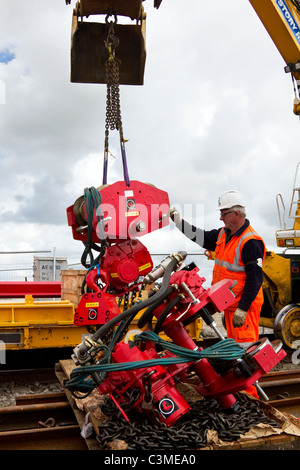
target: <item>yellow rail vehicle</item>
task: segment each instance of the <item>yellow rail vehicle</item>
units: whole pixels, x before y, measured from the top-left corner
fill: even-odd
[[[0,304],[0,340],[7,350],[20,350],[54,348],[74,347],[83,341],[84,336],[91,334],[86,326],[74,325],[74,315],[81,297],[81,285],[86,274],[86,270],[62,270],[61,283],[32,282],[20,283],[0,283],[0,296],[3,300]],[[202,329],[202,319],[197,319],[188,326],[188,332],[193,339],[199,340]],[[127,341],[138,331],[137,322],[143,312],[142,310],[133,321],[123,341]],[[136,299],[128,297],[119,300],[120,311],[129,308]],[[52,298],[42,300],[39,296]],[[61,298],[58,300],[53,300],[52,296]],[[162,334],[164,340],[168,340],[167,336]]]
[[[299,346],[300,340],[300,232],[300,178],[299,169],[300,165],[298,162],[296,170],[290,206],[288,214],[288,218],[292,220],[292,227],[288,227],[286,223],[285,206],[281,195],[277,194],[277,206],[280,224],[280,230],[276,230],[276,240],[277,246],[283,250],[281,253],[267,252],[263,265],[264,277],[264,290],[265,300],[262,311],[262,315],[261,322],[262,326],[271,326],[274,330],[275,334],[289,347],[296,350]]]
[[[274,329],[274,333],[277,338],[281,339],[286,346],[292,349],[298,349],[300,342],[300,254],[286,253],[277,254],[273,252],[267,252],[263,265],[264,279],[263,285],[264,295],[264,303],[262,309],[260,321],[260,325]]]
[[[40,348],[52,348],[73,347],[82,341],[83,335],[87,334],[86,329],[82,327],[76,327],[73,325],[74,311],[74,304],[68,300],[58,301],[46,301],[36,300],[30,295],[26,295],[24,300],[12,302],[4,302],[0,303],[0,340],[4,343],[7,350],[35,349]]]

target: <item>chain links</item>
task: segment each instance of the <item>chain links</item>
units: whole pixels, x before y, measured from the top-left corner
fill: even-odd
[[[121,117],[120,103],[119,80],[119,60],[113,55],[109,57],[105,65],[107,81],[107,88],[106,111],[106,122],[105,127],[107,133],[110,130],[120,130],[122,126]]]
[[[120,82],[119,74],[120,60],[116,58],[115,51],[118,46],[119,42],[118,38],[114,35],[114,23],[110,21],[108,35],[105,44],[108,51],[108,58],[105,64],[106,79],[107,87],[105,132],[107,145],[105,147],[108,151],[108,140],[109,130],[117,130],[122,132],[122,125],[120,103],[119,80]]]
[[[151,423],[144,415],[136,414],[129,423],[125,421],[111,400],[107,398],[101,410],[109,419],[99,427],[99,434],[97,438],[100,447],[103,451],[109,443],[116,440],[124,440],[127,444],[127,450],[184,450],[204,448],[207,444],[207,430],[214,430],[218,432],[218,437],[224,441],[230,442],[238,440],[241,434],[245,434],[253,426],[260,423],[268,424],[274,427],[278,427],[278,423],[268,417],[261,408],[258,401],[251,399],[241,393],[237,398],[240,405],[239,412],[230,414],[226,413],[216,400],[204,398],[191,404],[191,410],[175,425],[169,428],[163,423]]]
[[[110,21],[108,35],[105,44],[108,50],[108,58],[105,65],[107,88],[106,110],[105,129],[104,155],[103,184],[107,184],[107,165],[109,149],[109,130],[119,130],[120,144],[122,157],[124,178],[128,187],[130,184],[126,159],[125,145],[121,115],[120,98],[120,60],[116,58],[115,50],[118,46],[119,42],[118,38],[114,35],[114,25],[117,21],[117,17],[115,15],[115,23]]]

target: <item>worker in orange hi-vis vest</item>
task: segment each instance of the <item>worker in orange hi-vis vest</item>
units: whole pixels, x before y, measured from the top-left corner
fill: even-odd
[[[204,248],[215,253],[212,284],[216,283],[223,279],[231,279],[236,282],[232,289],[235,295],[235,301],[224,313],[228,338],[233,338],[236,342],[245,344],[259,341],[259,323],[260,313],[263,302],[263,295],[262,286],[263,278],[262,265],[266,250],[262,238],[255,232],[246,216],[245,201],[242,195],[236,191],[230,190],[223,193],[218,199],[218,210],[220,210],[220,220],[224,222],[224,227],[208,231],[200,229],[183,220],[177,209],[171,209],[170,216],[180,230],[190,239]],[[256,387],[253,385],[244,391],[258,399]]]

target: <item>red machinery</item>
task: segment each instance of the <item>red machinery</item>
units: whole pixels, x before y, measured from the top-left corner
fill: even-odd
[[[69,224],[72,228],[74,238],[81,240],[90,251],[100,245],[98,258],[88,269],[85,281],[87,290],[83,295],[75,314],[74,323],[98,328],[91,336],[75,348],[73,359],[78,366],[72,373],[68,386],[72,391],[86,386],[86,381],[80,378],[82,374],[92,378],[93,384],[101,394],[109,394],[128,420],[132,409],[158,418],[168,426],[175,424],[190,408],[175,386],[179,382],[185,382],[190,373],[197,375],[200,383],[197,389],[201,395],[216,398],[225,410],[237,410],[238,403],[234,393],[250,386],[271,369],[286,355],[278,342],[273,344],[266,342],[254,346],[246,351],[232,340],[225,340],[217,328],[213,318],[214,312],[221,312],[233,303],[232,280],[224,280],[205,290],[203,286],[205,279],[199,276],[199,269],[194,265],[186,266],[183,262],[186,256],[185,251],[169,256],[153,269],[152,257],[137,237],[168,225],[169,195],[153,186],[136,181],[105,185],[100,189],[91,188],[67,210]],[[215,330],[221,339],[214,350],[199,348],[185,328],[199,316]],[[142,285],[156,283],[162,276],[162,282],[145,301],[136,303],[131,308],[120,311],[116,298],[130,291],[138,291]],[[136,336],[135,343],[122,343],[124,336],[137,314],[142,311],[137,327],[147,332]],[[161,344],[159,334],[163,330],[172,341],[163,345],[165,352],[160,352]],[[223,370],[219,372],[213,360],[223,358]],[[151,322],[154,316],[156,320],[154,327]]]
[[[197,267],[183,265],[187,253],[181,252],[169,256],[154,269],[150,254],[138,238],[168,225],[169,198],[167,193],[149,184],[129,180],[120,115],[115,124],[119,130],[124,177],[124,181],[107,185],[108,133],[106,131],[104,160],[103,185],[99,188],[86,188],[83,196],[67,209],[68,223],[72,228],[73,238],[82,241],[85,247],[81,262],[88,269],[82,292],[82,297],[75,314],[74,323],[96,328],[95,332],[74,349],[74,362],[79,366],[72,373],[67,386],[73,391],[84,391],[96,387],[101,394],[109,394],[128,420],[132,409],[158,418],[169,426],[175,424],[190,408],[176,388],[177,382],[185,382],[190,373],[196,374],[200,382],[198,389],[200,394],[216,398],[226,410],[235,410],[238,405],[234,393],[251,385],[278,363],[286,355],[277,344],[268,343],[245,352],[234,340],[225,340],[217,328],[212,315],[222,311],[233,303],[232,281],[224,280],[206,290],[203,286],[204,279],[199,276]],[[213,350],[199,348],[189,335],[186,327],[199,316],[218,333],[221,340]],[[162,276],[162,281],[143,302],[137,302],[131,307],[120,312],[116,299],[131,291],[138,291],[142,285],[155,283]],[[136,336],[135,342],[123,343],[123,339],[136,315],[143,310],[138,322],[138,328],[148,327],[145,333]],[[172,341],[163,345],[164,352],[160,351],[162,345],[159,334],[163,330]],[[221,358],[226,364],[220,372],[212,360]],[[94,261],[93,250],[100,252]],[[153,315],[156,319],[154,328],[152,324]]]
[[[224,280],[207,289],[203,288],[204,279],[199,276],[197,267],[183,265],[184,254],[169,256],[160,266],[153,270],[149,279],[157,278],[158,273],[163,274],[163,280],[159,291],[151,297],[121,313],[116,312],[88,339],[75,348],[73,358],[76,364],[83,366],[75,369],[67,386],[72,390],[81,388],[77,378],[83,375],[93,376],[93,387],[98,389],[100,394],[109,394],[128,421],[132,410],[157,418],[168,426],[173,425],[191,408],[175,387],[177,383],[186,381],[191,373],[199,377],[198,392],[202,395],[217,399],[224,409],[235,410],[239,407],[234,393],[247,388],[275,366],[286,354],[281,348],[281,343],[277,341],[273,343],[266,340],[253,345],[246,351],[232,340],[225,340],[220,333],[221,341],[212,349],[201,349],[188,334],[186,326],[200,316],[218,332],[212,315],[217,311],[222,311],[235,300],[231,291],[232,281]],[[127,327],[140,310],[144,310],[138,322],[138,327],[143,328],[147,323],[147,329],[128,343],[121,342],[122,324],[127,321]],[[93,356],[104,348],[103,337],[118,324],[116,338],[104,347],[109,349],[109,356],[100,361]],[[214,359],[223,360],[226,366],[221,372],[214,364]],[[163,342],[157,334],[163,330],[173,342]],[[155,327],[151,327],[153,315],[157,319]],[[163,347],[164,352],[158,351]]]
[[[133,406],[138,411],[152,414],[155,409],[161,421],[168,425],[172,425],[184,414],[189,410],[189,406],[178,392],[175,386],[177,382],[185,382],[189,373],[193,372],[200,378],[200,384],[197,389],[201,395],[217,398],[224,409],[236,408],[236,399],[233,393],[244,389],[256,382],[259,378],[273,368],[286,354],[281,348],[278,352],[278,341],[273,345],[267,341],[259,345],[253,346],[227,369],[225,375],[219,374],[205,356],[201,358],[202,351],[190,337],[184,325],[188,325],[197,316],[202,316],[206,323],[212,325],[214,321],[211,312],[221,311],[233,302],[234,297],[230,289],[233,283],[227,279],[206,290],[201,286],[205,279],[198,277],[198,267],[190,271],[183,269],[176,272],[171,276],[169,285],[177,286],[164,302],[150,313],[155,315],[159,321],[163,317],[157,332],[161,329],[172,339],[173,343],[186,350],[199,352],[198,360],[164,366],[151,367],[144,369],[135,369],[130,371],[120,371],[111,373],[98,388],[99,392],[104,394],[110,392],[121,407],[125,405],[128,391],[138,388],[140,392],[139,398],[135,402]],[[113,362],[125,364],[129,362],[153,359],[160,359],[163,365],[165,360],[178,357],[169,352],[162,356],[155,352],[151,334],[144,344],[144,352],[135,347],[120,342],[116,347],[112,355]],[[143,327],[145,322],[150,320],[146,310],[138,322],[138,326]],[[148,392],[144,382],[145,377],[150,385]],[[173,299],[179,299],[176,303]]]
[[[217,328],[212,316],[216,312],[220,312],[233,303],[235,297],[231,291],[231,281],[225,280],[205,290],[197,267],[183,265],[187,253],[178,253],[167,258],[154,270],[149,252],[137,239],[141,236],[168,225],[169,202],[167,193],[149,184],[129,180],[127,167],[119,98],[118,88],[122,80],[123,69],[119,71],[118,51],[122,54],[118,38],[113,33],[117,23],[109,22],[110,10],[107,15],[106,28],[99,32],[106,37],[104,56],[106,60],[104,81],[107,85],[107,101],[104,152],[103,184],[101,188],[89,188],[67,211],[68,223],[72,228],[73,238],[82,241],[86,247],[81,262],[88,270],[85,282],[86,289],[75,315],[75,324],[93,325],[99,329],[74,349],[74,361],[78,366],[72,373],[67,385],[73,392],[90,390],[96,387],[101,394],[109,393],[126,418],[130,419],[131,409],[157,417],[169,426],[174,424],[189,410],[189,406],[176,388],[176,383],[186,381],[190,373],[199,377],[198,391],[201,395],[216,398],[225,409],[232,410],[237,408],[236,392],[250,386],[271,369],[286,355],[279,342],[270,343],[266,340],[253,345],[246,351],[232,340],[225,340]],[[119,130],[124,180],[107,186],[108,144],[109,130]],[[82,55],[81,43],[86,44],[89,36],[84,29],[95,30],[95,24],[88,28],[78,22],[77,16],[83,15],[90,2],[85,1],[74,15],[72,63],[75,73],[82,69],[86,75],[88,69],[80,67],[81,60],[86,61],[86,47]],[[218,333],[221,340],[215,347],[202,349],[190,337],[186,327],[199,316]],[[143,284],[156,282],[159,277],[163,277],[161,283],[146,300],[120,312],[115,298],[138,288]],[[146,331],[136,336],[134,342],[122,343],[123,338],[132,321],[140,311],[144,311],[138,321],[138,328],[147,327]],[[163,343],[158,335],[163,330],[172,341]],[[75,81],[92,81],[91,77],[75,76]],[[92,69],[101,64],[92,54]],[[92,253],[93,248],[100,253],[95,261]],[[156,319],[155,326],[151,325],[153,315]],[[117,2],[118,8],[126,2]],[[139,15],[140,19],[141,4],[139,0]],[[155,1],[155,5],[159,7],[160,1]],[[129,49],[123,39],[125,50]],[[216,361],[222,363],[221,369]]]
[[[73,358],[78,367],[72,372],[68,387],[72,390],[80,390],[87,385],[81,376],[86,374],[101,394],[109,394],[128,421],[132,409],[158,419],[170,427],[191,408],[175,387],[178,382],[185,382],[191,373],[199,377],[198,391],[201,395],[216,398],[225,410],[237,410],[238,403],[234,393],[250,386],[271,369],[286,355],[278,342],[273,344],[266,342],[253,346],[247,352],[232,340],[226,340],[218,330],[213,317],[214,312],[221,312],[233,303],[232,280],[224,280],[205,290],[203,286],[205,279],[199,276],[199,270],[194,264],[187,266],[183,263],[186,256],[185,251],[169,256],[154,268],[150,254],[137,237],[168,225],[169,195],[151,185],[134,181],[129,183],[119,182],[97,189],[91,188],[67,210],[69,224],[72,228],[74,238],[81,240],[90,251],[100,245],[98,258],[88,269],[85,281],[87,290],[83,295],[75,314],[74,323],[98,328],[91,336],[75,348]],[[199,316],[216,331],[221,340],[213,350],[199,348],[185,328]],[[134,304],[131,308],[120,311],[116,298],[130,291],[138,291],[142,285],[156,283],[162,276],[162,281],[145,301]],[[137,327],[147,331],[136,337],[134,342],[124,343],[123,338],[134,318],[142,310]],[[164,352],[159,352],[162,346],[159,334],[163,330],[172,341],[163,344]],[[213,359],[223,359],[223,371],[218,371]],[[156,321],[152,324],[153,316]]]
[[[93,242],[97,243],[101,242],[101,230],[109,243],[138,237],[162,228],[169,224],[169,219],[164,217],[170,208],[168,194],[152,185],[136,181],[130,181],[129,185],[124,181],[120,181],[113,184],[98,188],[99,198],[100,203],[97,207],[93,207],[93,213],[89,214],[89,207],[83,196],[77,199],[74,204],[67,209],[68,224],[72,227],[73,239],[88,242],[88,225],[89,217],[91,217],[92,233]]]
[[[206,358],[201,358],[196,361],[185,362],[184,364],[160,365],[145,368],[138,368],[140,363],[144,364],[156,358],[156,362],[166,363],[171,359],[176,359],[176,355],[169,353],[160,356],[153,348],[141,351],[138,347],[123,343],[118,343],[112,356],[113,362],[119,364],[136,364],[137,369],[131,370],[121,370],[110,372],[107,378],[97,388],[101,395],[110,393],[112,398],[129,422],[131,410],[146,414],[151,418],[157,418],[168,426],[174,425],[182,416],[190,410],[190,406],[176,388],[177,383],[186,381],[189,373],[195,371],[201,381],[197,389],[201,395],[217,399],[224,409],[237,411],[238,405],[235,398],[232,394],[242,390],[256,382],[259,378],[273,368],[286,355],[282,349],[279,354],[275,351],[276,345],[264,340],[252,346],[246,353],[243,369],[238,362],[223,376],[217,372]],[[130,399],[135,393],[136,398],[132,403]]]
[[[68,222],[72,229],[74,239],[81,240],[91,250],[96,247],[97,242],[101,244],[99,262],[91,266],[85,280],[88,292],[84,292],[75,314],[74,323],[82,325],[100,325],[121,313],[114,298],[132,290],[137,290],[141,283],[139,279],[150,273],[153,267],[152,259],[147,249],[136,237],[152,232],[169,224],[169,219],[165,216],[170,208],[168,194],[152,185],[131,180],[129,186],[124,182],[115,183],[111,185],[105,185],[97,190],[93,187],[93,194],[88,193],[81,197],[71,206],[67,210]]]
[[[148,251],[139,240],[133,239],[115,244],[108,247],[101,261],[101,267],[96,267],[88,272],[86,278],[86,284],[89,289],[93,291],[83,294],[75,313],[74,320],[74,325],[100,325],[105,323],[120,313],[115,297],[120,296],[129,291],[138,289],[138,279],[146,274],[152,269],[153,265],[151,257]],[[98,283],[99,281],[104,284],[101,288]],[[114,293],[106,292],[112,289]]]

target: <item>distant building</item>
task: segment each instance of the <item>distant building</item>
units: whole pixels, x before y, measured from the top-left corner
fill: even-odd
[[[61,271],[68,269],[67,258],[61,257],[38,257],[34,256],[33,273],[33,277],[34,281],[48,281],[46,282],[61,281]],[[55,271],[55,276],[53,275]]]

